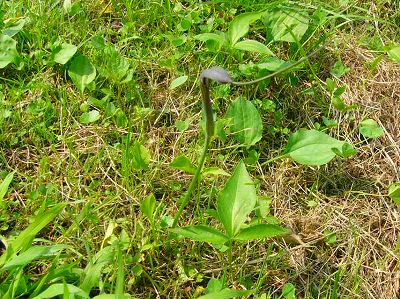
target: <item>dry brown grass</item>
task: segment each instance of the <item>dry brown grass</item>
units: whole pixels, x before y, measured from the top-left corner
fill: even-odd
[[[358,146],[359,151],[357,155],[339,164],[332,163],[328,166],[313,170],[309,167],[296,166],[287,160],[277,163],[262,175],[262,190],[274,198],[274,209],[276,216],[284,221],[307,244],[303,245],[287,245],[290,268],[289,281],[295,281],[303,298],[322,298],[323,292],[329,299],[332,294],[326,293],[327,289],[334,289],[335,273],[340,272],[340,279],[338,291],[339,298],[399,298],[400,283],[399,250],[395,247],[400,231],[400,209],[386,196],[389,184],[400,179],[400,127],[398,103],[400,102],[400,66],[384,58],[374,71],[366,67],[375,58],[372,53],[357,45],[356,40],[348,40],[340,53],[344,64],[352,69],[350,73],[336,81],[340,85],[345,84],[349,86],[343,97],[347,104],[357,104],[360,108],[346,114],[335,112],[333,118],[341,124],[337,135]],[[383,136],[376,140],[365,140],[358,132],[358,124],[364,118],[372,118],[385,129]],[[323,234],[326,230],[337,232],[337,243],[328,246],[324,241]],[[316,207],[307,206],[309,199],[318,202]]]

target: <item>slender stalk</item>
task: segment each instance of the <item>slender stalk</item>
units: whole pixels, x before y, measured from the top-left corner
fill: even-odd
[[[186,192],[182,201],[179,209],[176,215],[175,216],[172,228],[175,228],[184,209],[187,205],[189,203],[190,197],[192,193],[196,187],[199,180],[202,168],[204,164],[209,145],[211,138],[210,134],[206,134],[206,138],[203,150],[198,166],[189,186],[188,190]]]

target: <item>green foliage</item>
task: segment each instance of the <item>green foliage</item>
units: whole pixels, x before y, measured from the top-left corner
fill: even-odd
[[[217,230],[211,227],[202,225],[188,226],[180,228],[176,228],[172,230],[175,233],[193,239],[193,240],[218,244],[223,244],[231,240],[246,241],[272,237],[288,233],[287,229],[275,225],[265,224],[254,225],[244,228],[243,227],[248,215],[253,211],[257,201],[256,190],[243,162],[240,162],[236,167],[234,172],[221,191],[218,196],[217,205],[217,210],[218,220],[223,224],[226,234],[224,234]]]
[[[4,202],[4,198],[12,181],[14,176],[14,171],[13,173],[9,173],[5,178],[0,184],[0,206],[1,208],[5,208],[6,207],[6,203]]]
[[[83,124],[88,124],[93,123],[100,119],[100,115],[99,111],[95,110],[92,110],[88,112],[85,112],[80,116],[79,121]]]
[[[232,119],[231,132],[235,134],[235,138],[244,145],[249,146],[253,145],[260,141],[262,137],[263,126],[262,122],[261,117],[257,109],[253,104],[253,103],[246,99],[241,97],[240,97],[229,105],[226,115],[226,117]]]
[[[387,52],[388,56],[394,61],[400,64],[400,45],[398,45],[391,47]]]
[[[337,140],[322,132],[314,130],[301,130],[290,136],[290,137],[284,153],[295,161],[305,165],[322,165],[327,163],[333,159],[336,155],[333,149],[339,149],[340,152],[345,142],[343,141]]]
[[[267,24],[268,32],[274,41],[296,42],[300,40],[308,29],[309,17],[302,12],[290,9],[283,9],[277,8],[265,14],[263,18],[264,23]]]
[[[388,195],[396,204],[400,205],[400,184],[399,182],[395,182],[397,183],[394,183],[389,186]]]
[[[360,134],[364,136],[365,138],[369,138],[373,139],[378,138],[383,135],[384,132],[382,128],[378,125],[376,121],[372,119],[366,119],[361,122],[360,123],[359,130]]]
[[[177,157],[171,162],[170,166],[176,169],[184,171],[191,174],[195,174],[196,170],[196,168],[189,159],[185,156],[183,155],[181,155]]]
[[[16,48],[17,42],[9,36],[4,34],[0,34],[0,69],[5,67],[11,63],[15,62],[18,57],[18,53]]]
[[[68,70],[68,74],[79,91],[83,92],[87,88],[90,83],[92,83],[96,76],[96,70],[94,66],[86,56],[82,55],[78,55],[72,60]]]
[[[66,43],[63,43],[59,45],[56,45],[52,52],[53,61],[55,62],[63,65],[67,63],[75,54],[78,48],[74,45]]]
[[[169,88],[172,90],[182,85],[187,81],[188,77],[189,76],[183,75],[185,76],[181,76],[177,78],[172,81]]]

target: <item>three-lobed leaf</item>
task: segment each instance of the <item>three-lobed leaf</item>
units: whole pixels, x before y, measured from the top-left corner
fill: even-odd
[[[254,184],[247,171],[243,160],[236,167],[233,174],[227,182],[225,186],[218,196],[217,205],[217,211],[219,220],[221,221],[229,238],[233,238],[239,232],[247,217],[253,209],[257,200],[256,190]]]
[[[237,140],[246,146],[250,146],[256,143],[262,138],[263,126],[262,120],[258,110],[250,101],[244,98],[240,97],[230,104],[227,111],[226,116],[228,118],[232,118],[232,122],[231,129],[232,133],[234,133]]]
[[[336,154],[332,149],[336,148],[338,149],[342,149],[344,142],[331,137],[325,133],[315,130],[300,130],[291,135],[284,153],[292,158],[296,162],[306,165],[322,165],[327,163],[333,159]]]

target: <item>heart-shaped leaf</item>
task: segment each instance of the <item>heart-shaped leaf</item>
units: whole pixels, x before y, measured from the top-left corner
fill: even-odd
[[[253,209],[257,200],[256,189],[246,169],[245,165],[242,160],[236,167],[232,176],[227,182],[225,186],[218,196],[217,205],[217,212],[220,220],[224,226],[227,233],[228,237],[233,238],[239,232],[242,225],[245,222],[248,215]]]
[[[228,241],[228,237],[219,231],[211,227],[202,225],[198,225],[194,226],[188,226],[180,228],[175,228],[171,230],[177,234],[191,239],[197,241],[207,242],[217,244],[223,244]]]
[[[96,69],[87,57],[83,55],[79,55],[73,59],[70,66],[69,65],[68,74],[71,78],[74,84],[75,84],[79,91],[83,92],[86,87],[95,79],[96,75]]]
[[[345,142],[335,139],[324,133],[316,130],[300,130],[290,136],[287,146],[284,153],[292,158],[296,162],[306,165],[322,165],[327,163],[332,160],[335,156],[334,148],[341,149]]]
[[[263,126],[261,117],[257,109],[253,104],[253,103],[242,97],[240,97],[230,104],[227,111],[226,116],[228,118],[232,118],[231,132],[235,134],[235,138],[244,145],[249,146],[253,145],[259,141],[262,138]]]

